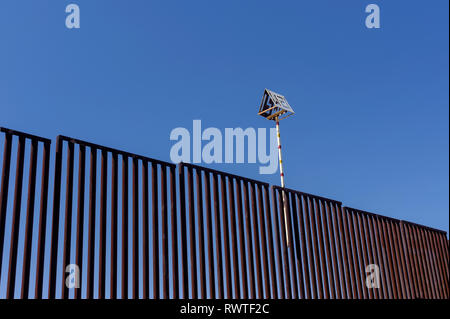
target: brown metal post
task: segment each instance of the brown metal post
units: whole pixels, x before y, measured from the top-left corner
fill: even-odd
[[[142,251],[143,285],[143,299],[148,299],[150,291],[150,281],[149,279],[150,275],[149,266],[150,268],[149,247],[149,195],[148,162],[143,160],[141,164],[142,166],[142,225],[143,229],[142,236],[142,245],[143,253]]]
[[[104,299],[106,295],[106,243],[107,209],[107,182],[108,160],[108,154],[106,150],[102,150],[101,155],[101,178],[100,201],[100,215],[99,224],[100,228],[99,239],[99,270],[98,299]]]
[[[39,225],[38,242],[36,256],[36,273],[35,296],[38,299],[42,299],[43,295],[43,284],[44,266],[45,244],[45,234],[47,215],[48,194],[49,172],[50,150],[50,142],[44,143],[44,147],[42,171],[41,190],[40,208],[39,215]],[[0,244],[2,243],[0,240]],[[0,238],[1,241],[1,235]]]
[[[170,204],[171,236],[171,240],[172,262],[172,278],[173,276],[172,285],[173,299],[178,299],[179,295],[178,264],[178,231],[177,220],[176,197],[176,189],[175,170],[175,166],[169,166],[170,178]],[[148,192],[146,192],[146,197],[147,197]],[[148,232],[147,237],[148,239]]]
[[[204,229],[203,214],[204,216],[203,207],[203,203],[202,180],[202,172],[198,169],[195,170],[196,187],[197,211],[196,209],[197,215],[196,217],[197,221],[198,247],[199,263],[199,272],[200,290],[199,299],[206,299],[206,284],[205,265],[204,242]]]
[[[281,250],[280,239],[278,212],[276,190],[272,185],[272,190],[273,218],[274,224],[273,228],[274,230],[274,234],[273,239],[276,252],[276,259],[278,267],[277,266],[278,272],[278,299],[285,299],[285,291],[284,276],[285,276],[283,268],[283,263],[281,255]]]
[[[225,179],[226,177],[223,175],[221,175],[220,183],[222,204],[222,223],[223,235],[224,253],[225,259],[224,257],[225,271],[226,293],[224,296],[228,299],[232,298],[231,272],[230,258],[229,245],[229,234],[228,221],[227,198],[227,193]]]
[[[210,176],[210,172],[204,171],[204,182],[206,217],[206,230],[207,238],[206,236],[207,248],[207,262],[208,266],[207,266],[209,278],[208,277],[209,298],[214,300],[215,296],[215,279],[214,281],[215,273],[214,261],[213,242],[212,222],[211,201],[211,195]]]
[[[61,274],[61,299],[69,299],[69,289],[66,285],[65,279],[66,275],[66,268],[70,263],[71,232],[72,228],[72,217],[73,195],[74,161],[74,144],[70,142],[67,144],[68,154],[67,158],[66,191],[65,208],[64,227],[63,232],[64,230],[63,257],[63,266]]]
[[[122,210],[121,214],[122,220],[122,232],[121,267],[121,295],[122,299],[129,299],[128,282],[128,225],[129,215],[128,211],[129,193],[128,181],[129,177],[129,167],[128,163],[129,159],[128,156],[122,155]]]
[[[285,295],[286,299],[291,299],[291,291],[290,272],[290,268],[287,249],[287,239],[290,234],[286,234],[287,226],[286,228],[285,222],[287,216],[284,214],[288,214],[286,205],[284,204],[285,195],[284,191],[281,191],[277,189],[274,191],[278,192],[279,214],[275,215],[278,217],[280,236],[282,256],[282,263],[284,267],[284,281]]]
[[[169,279],[168,272],[169,274],[168,251],[168,234],[167,211],[167,167],[164,165],[160,165],[161,171],[161,227],[162,253],[162,276],[163,296],[164,300],[169,298]]]
[[[91,147],[90,160],[90,170],[89,211],[89,223],[88,227],[89,231],[88,236],[88,249],[87,272],[87,291],[86,298],[90,299],[94,298],[94,274],[95,252],[95,222],[96,200],[96,191],[97,159],[97,149]]]
[[[119,223],[118,216],[118,157],[117,153],[112,153],[112,158],[111,199],[111,239],[110,237],[111,245],[111,252],[110,259],[111,257],[110,265],[111,269],[110,276],[110,299],[118,299],[117,278],[118,262],[117,255],[118,257],[118,248],[117,244],[118,238],[118,227]]]
[[[242,198],[241,181],[236,179],[235,181],[236,187],[236,193],[237,215],[238,226],[239,240],[239,246],[241,266],[241,278],[242,286],[241,299],[248,299],[247,271],[246,259],[245,250],[245,244],[244,225],[242,208]]]
[[[251,219],[253,226],[252,232],[253,236],[254,254],[255,260],[254,258],[255,263],[256,273],[256,298],[261,299],[263,295],[263,290],[261,269],[260,248],[259,230],[258,226],[257,217],[256,192],[254,183],[249,183],[250,188],[251,208]]]
[[[178,168],[179,193],[180,203],[180,221],[181,225],[180,229],[181,247],[181,271],[182,293],[183,299],[189,299],[188,278],[187,247],[186,216],[186,206],[185,201],[186,201],[184,172],[185,170],[183,163],[179,163]]]
[[[241,298],[240,289],[239,273],[237,247],[236,224],[235,218],[236,214],[235,210],[234,187],[234,178],[228,176],[228,189],[229,201],[228,205],[229,209],[230,226],[231,242],[231,251],[233,270],[232,277],[233,275],[234,291],[234,298]]]
[[[220,215],[218,185],[218,177],[216,174],[212,174],[213,184],[213,192],[214,214],[214,223],[215,241],[215,245],[216,249],[215,254],[217,266],[217,293],[216,295],[217,299],[222,299],[224,295],[224,291],[222,271],[222,253],[221,255],[222,239],[221,241],[222,236],[220,226]]]
[[[250,208],[249,199],[248,182],[244,180],[244,187],[243,191],[244,195],[245,219],[245,236],[247,244],[247,249],[246,253],[248,261],[249,268],[249,272],[248,276],[249,280],[249,298],[256,298],[255,290],[254,271],[254,262],[253,255],[254,257],[251,235],[251,229]]]
[[[132,265],[133,269],[132,274],[132,299],[139,299],[139,241],[139,177],[139,162],[137,158],[133,158],[132,163],[132,197],[133,195],[132,204],[132,244]]]
[[[311,210],[310,209],[309,198],[302,196],[302,202],[304,209],[304,218],[307,237],[308,248],[309,266],[310,273],[311,279],[311,293],[310,298],[314,299],[318,299],[318,294],[317,290],[318,290],[316,278],[316,268],[314,260],[313,251],[313,244],[314,244],[313,240],[312,231],[310,225]]]
[[[62,154],[62,139],[58,135],[57,139],[55,159],[54,191],[53,194],[53,209],[52,220],[51,239],[50,262],[49,285],[49,299],[55,299],[56,282],[57,268],[58,236],[59,230],[60,206],[61,178]]]
[[[298,263],[303,264],[305,276],[304,281],[303,279],[305,292],[304,294],[304,298],[312,299],[313,297],[311,292],[310,275],[310,271],[308,262],[307,251],[308,251],[307,246],[306,233],[305,228],[304,217],[303,206],[300,195],[295,195],[296,200],[298,209],[297,210],[297,222],[299,226],[300,233],[298,238],[301,245],[301,253],[299,250],[298,259],[300,254],[303,258],[298,260]]]
[[[32,140],[31,147],[28,190],[27,206],[26,215],[26,221],[24,239],[24,246],[22,278],[21,299],[29,299],[29,285],[31,273],[30,272],[31,257],[32,241],[32,236],[33,228],[35,199],[36,179],[37,162],[38,150],[38,140]]]
[[[0,274],[1,276],[2,263],[3,249],[5,241],[5,226],[7,210],[7,206],[9,185],[10,166],[11,158],[12,135],[8,133],[5,133],[5,140],[3,156],[3,163],[1,183],[0,196]]]
[[[152,250],[153,272],[152,276],[153,278],[153,299],[160,299],[159,261],[159,229],[158,206],[158,181],[157,164],[153,162],[151,166],[152,170],[152,232]]]
[[[14,195],[13,212],[11,224],[11,235],[10,250],[7,285],[6,298],[9,299],[13,299],[15,294],[15,284],[17,264],[19,229],[22,193],[24,163],[25,147],[25,139],[23,136],[19,136],[19,142],[17,154],[16,173]]]
[[[273,238],[272,226],[270,204],[269,193],[268,186],[264,187],[265,211],[265,223],[267,226],[267,236],[268,256],[270,271],[270,276],[271,290],[270,299],[276,299],[277,295],[277,291],[276,276],[275,270],[276,264],[275,266],[274,250],[272,238]]]
[[[195,228],[195,217],[194,200],[193,177],[193,172],[191,167],[187,167],[188,196],[189,218],[188,224],[189,226],[189,244],[190,258],[191,280],[191,299],[198,299],[197,274],[197,258],[195,240],[196,235]]]

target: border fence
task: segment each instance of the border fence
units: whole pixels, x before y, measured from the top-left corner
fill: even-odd
[[[0,298],[43,299],[169,299],[418,299],[449,299],[449,244],[446,232],[348,207],[338,201],[293,190],[187,163],[174,164],[63,136],[57,136],[55,151],[51,157],[51,140],[33,135],[0,127],[0,161],[2,171],[0,189]]]

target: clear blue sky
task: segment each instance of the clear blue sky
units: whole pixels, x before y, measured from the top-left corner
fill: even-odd
[[[54,139],[59,133],[168,161],[170,148],[174,144],[169,139],[170,130],[178,126],[191,127],[193,119],[201,119],[204,126],[224,127],[271,127],[272,123],[255,115],[263,90],[266,87],[285,95],[297,114],[281,124],[287,187],[340,200],[346,205],[447,230],[449,226],[449,83],[448,0],[421,1],[318,1],[173,1],[1,0],[0,7],[0,125]],[[257,164],[215,164],[215,168],[277,184],[279,175],[259,175]],[[65,26],[65,6],[70,3],[79,4],[81,11],[81,30],[68,30]],[[381,7],[381,29],[366,29],[365,24],[365,5],[375,3]]]

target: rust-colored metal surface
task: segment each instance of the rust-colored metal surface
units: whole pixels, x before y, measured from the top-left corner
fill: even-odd
[[[2,170],[0,184],[0,258],[0,280],[6,283],[0,298],[71,299],[185,298],[200,299],[212,298],[335,299],[410,299],[421,298],[440,299],[449,298],[448,240],[446,232],[348,207],[338,201],[290,189],[187,163],[174,164],[64,136],[57,136],[55,152],[51,154],[51,140],[0,127],[0,166]],[[49,185],[50,176],[54,184]]]

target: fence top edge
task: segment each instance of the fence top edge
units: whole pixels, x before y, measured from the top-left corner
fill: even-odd
[[[6,128],[4,127],[0,127],[0,130],[1,132],[13,135],[20,137],[23,137],[28,139],[33,140],[40,142],[42,142],[45,144],[51,144],[51,140],[50,139],[35,135],[19,131],[11,129]]]
[[[336,204],[342,205],[342,202],[332,199],[325,197],[312,194],[296,190],[288,188],[283,188],[279,186],[275,185],[273,185],[272,188],[280,190],[284,190],[288,192],[295,193],[299,195],[302,195],[315,198],[321,200],[328,201],[334,203],[338,203]]]
[[[401,220],[394,218],[377,214],[359,209],[354,208],[345,206],[344,209],[351,210],[368,215],[394,221],[397,222],[415,226],[433,231],[439,232],[442,233],[447,234],[447,232],[443,230],[438,229],[423,225],[408,221],[404,220]]]
[[[414,226],[425,229],[436,232],[442,233],[446,235],[447,233],[446,231],[438,229],[423,225],[408,221],[402,220],[401,222],[409,225]]]
[[[193,164],[189,163],[181,162],[178,165],[188,167],[201,170],[214,174],[226,176],[238,179],[256,184],[262,185],[268,187],[269,187],[269,184],[265,182],[260,181],[233,174],[222,171]]]
[[[156,159],[121,150],[109,147],[78,139],[61,135],[59,134],[57,138],[63,141],[69,142],[87,147],[93,148],[119,155],[121,155],[135,159],[140,159],[140,160],[174,168],[177,166],[175,164]]]
[[[401,220],[391,217],[378,214],[371,212],[359,209],[354,208],[352,207],[346,206],[342,209],[354,211],[358,213],[360,213],[371,216],[376,217],[382,218],[388,220],[390,220],[396,222],[401,222]]]

